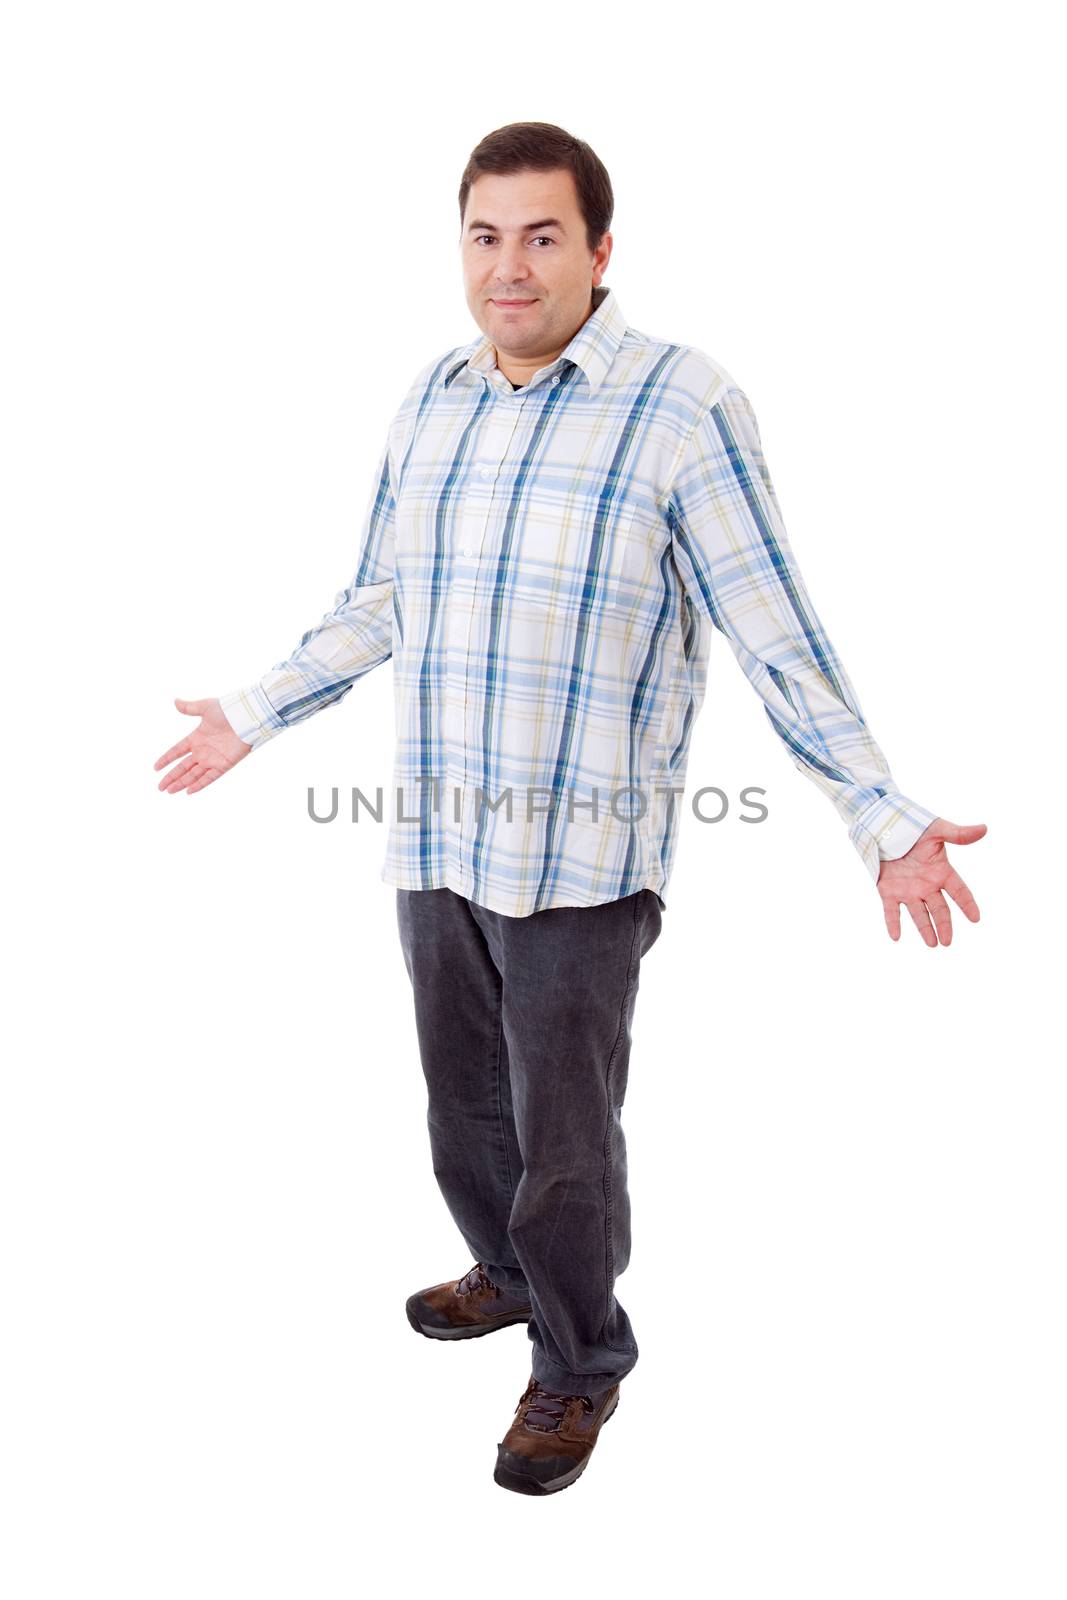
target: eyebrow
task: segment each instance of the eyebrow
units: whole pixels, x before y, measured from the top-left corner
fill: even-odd
[[[523,232],[550,227],[554,227],[565,233],[565,229],[559,219],[548,218],[533,222],[529,222],[519,231]],[[494,224],[479,219],[471,222],[468,226],[468,232],[476,230],[484,230],[496,233],[500,231]]]

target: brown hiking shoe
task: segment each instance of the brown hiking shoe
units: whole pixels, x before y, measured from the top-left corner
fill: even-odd
[[[619,1384],[594,1397],[551,1392],[541,1387],[532,1376],[518,1403],[515,1418],[499,1446],[494,1481],[504,1487],[525,1494],[546,1494],[565,1488],[581,1475],[594,1448],[602,1424],[611,1417],[618,1403]]]
[[[532,1305],[522,1297],[498,1288],[487,1276],[483,1264],[477,1263],[462,1278],[433,1286],[411,1296],[406,1303],[407,1318],[413,1328],[427,1337],[442,1339],[473,1338],[513,1323],[528,1323],[532,1314]]]

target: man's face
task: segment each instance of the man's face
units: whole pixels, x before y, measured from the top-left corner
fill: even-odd
[[[611,253],[612,235],[606,232],[596,252],[590,252],[572,174],[566,168],[544,172],[526,170],[510,175],[483,174],[474,181],[468,193],[460,245],[467,302],[475,321],[497,348],[499,366],[529,375],[555,358],[590,314],[592,288],[600,283]]]

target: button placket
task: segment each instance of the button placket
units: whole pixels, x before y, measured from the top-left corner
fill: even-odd
[[[485,420],[474,446],[472,465],[463,494],[457,555],[464,560],[478,561],[487,547],[486,534],[491,533],[496,486],[521,419],[522,399],[515,394],[511,404],[496,406]],[[466,753],[469,746],[469,674],[472,669],[471,644],[481,567],[470,572],[459,569],[460,583],[451,584],[448,637],[450,662],[457,661],[457,674],[462,680],[462,731],[460,740],[466,784]],[[451,685],[453,675],[449,672],[447,682]]]
[[[464,494],[459,552],[467,560],[481,553],[492,515],[496,485],[520,423],[522,407],[521,402],[517,405],[496,406],[485,420],[475,445],[472,464]]]

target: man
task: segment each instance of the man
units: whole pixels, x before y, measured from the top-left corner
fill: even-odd
[[[980,838],[985,825],[955,826],[900,794],[811,602],[788,544],[748,397],[705,353],[633,330],[603,279],[611,253],[612,189],[605,169],[588,146],[548,123],[499,128],[474,150],[460,186],[461,251],[467,301],[482,336],[421,369],[387,433],[352,582],[289,658],[256,682],[216,700],[175,703],[201,723],[155,763],[181,761],[159,788],[196,793],[277,733],[342,698],[361,675],[393,656],[398,728],[391,826],[382,878],[395,886],[402,950],[413,988],[434,1172],[475,1263],[468,1273],[410,1296],[408,1321],[432,1339],[471,1338],[522,1321],[532,1344],[532,1373],[498,1452],[495,1481],[523,1493],[554,1493],[581,1474],[639,1350],[613,1285],[630,1260],[630,1217],[622,1114],[640,960],[660,934],[692,726],[703,699],[710,625],[724,633],[792,760],[834,802],[880,894],[890,937],[899,938],[901,901],[929,946],[951,938],[947,893],[974,922],[979,910],[944,849]]]

